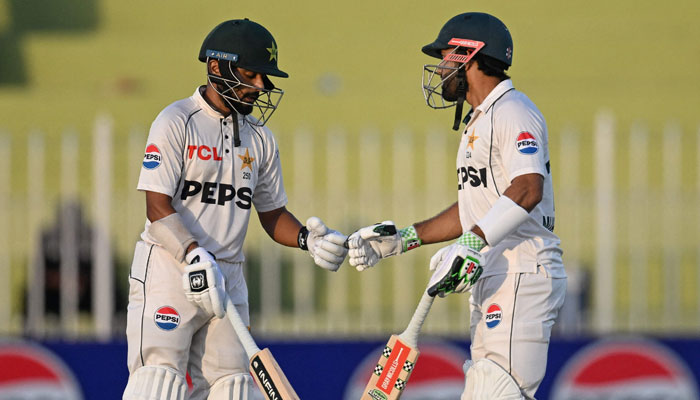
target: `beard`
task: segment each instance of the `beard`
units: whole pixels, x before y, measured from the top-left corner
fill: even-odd
[[[458,80],[455,74],[445,79],[442,85],[443,87],[441,94],[443,98],[448,101],[453,102],[458,100]],[[464,82],[465,94],[468,90],[468,83],[465,78]],[[456,73],[460,73],[459,71]]]
[[[242,115],[248,115],[252,113],[254,105],[259,95],[257,94],[248,94],[242,97],[236,90],[235,88],[230,88],[226,96],[222,95],[222,97],[230,112],[236,112]],[[221,93],[227,93],[222,91]],[[239,100],[235,100],[238,98]]]
[[[228,99],[224,99],[229,108],[229,110],[237,112],[239,114],[244,115],[248,115],[252,113],[253,109],[253,105],[249,105],[238,102],[232,101]]]

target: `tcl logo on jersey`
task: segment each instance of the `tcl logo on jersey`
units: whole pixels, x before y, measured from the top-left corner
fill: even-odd
[[[216,147],[210,147],[203,145],[197,146],[191,145],[187,147],[188,153],[188,158],[191,159],[196,155],[200,160],[206,160],[221,161],[222,159],[221,155]]]
[[[157,309],[155,313],[154,318],[155,323],[159,328],[164,330],[169,331],[173,330],[178,327],[180,320],[180,316],[178,312],[173,308],[169,306],[164,306]]]
[[[473,187],[477,187],[482,185],[487,188],[487,169],[485,168],[477,169],[471,166],[467,167],[461,167],[457,170],[459,182],[458,185],[458,190],[463,190],[461,189],[466,188],[466,184],[469,183]]]
[[[538,152],[539,147],[537,142],[534,136],[528,132],[522,132],[517,136],[516,143],[516,147],[519,152],[523,154],[534,154]]]
[[[148,144],[146,150],[143,161],[143,167],[147,169],[154,169],[161,165],[162,159],[161,153],[158,148],[155,144]]]
[[[180,197],[183,200],[196,195],[201,194],[201,203],[223,205],[237,197],[240,199],[234,202],[240,209],[250,209],[252,201],[252,189],[248,187],[242,187],[237,190],[232,185],[228,184],[213,182],[206,182],[202,183],[195,181],[185,180]]]
[[[487,308],[487,312],[485,316],[485,320],[486,324],[489,329],[493,328],[500,324],[502,317],[502,311],[499,305],[494,303]]]

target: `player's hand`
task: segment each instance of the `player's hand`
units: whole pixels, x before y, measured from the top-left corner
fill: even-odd
[[[186,255],[186,261],[191,264],[185,267],[183,278],[183,286],[187,299],[194,304],[201,308],[206,312],[219,318],[223,318],[226,314],[225,309],[225,301],[226,297],[225,282],[223,275],[213,256],[202,247],[198,247]]]
[[[479,250],[484,247],[482,242],[471,246],[466,244],[462,238],[466,235],[471,235],[470,238],[477,237],[470,232],[461,237],[458,242],[440,249],[431,259],[430,266],[430,270],[434,271],[428,286],[428,294],[432,296],[436,295],[443,297],[451,293],[461,293],[470,290],[473,285],[477,282],[483,271],[483,256]]]
[[[384,222],[362,228],[350,235],[348,240],[349,254],[349,261],[352,266],[355,266],[358,271],[362,271],[377,264],[380,259],[399,254],[406,251],[404,241],[402,237],[401,231],[397,231],[396,227],[393,221],[384,221]],[[420,245],[416,237],[417,244]]]
[[[339,269],[349,251],[344,246],[347,236],[329,228],[317,217],[310,217],[305,224],[308,231],[307,244],[308,250],[310,255],[318,266],[331,271],[335,271]]]

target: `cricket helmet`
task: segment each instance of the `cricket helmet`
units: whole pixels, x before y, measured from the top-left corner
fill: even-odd
[[[436,40],[422,47],[422,51],[429,56],[443,60],[439,65],[429,64],[424,65],[422,88],[426,103],[432,108],[448,108],[456,105],[453,129],[458,130],[461,123],[462,109],[468,89],[468,84],[465,69],[467,64],[477,53],[487,56],[504,63],[504,70],[512,64],[513,45],[511,36],[507,28],[498,18],[485,13],[471,12],[457,15],[448,20],[441,29]],[[456,89],[447,91],[446,87],[453,82],[456,83]],[[452,49],[450,53],[443,57],[442,50]],[[456,67],[449,66],[447,62],[456,63]],[[448,76],[443,76],[444,71],[449,71]]]
[[[513,47],[512,38],[508,29],[503,22],[490,14],[474,12],[458,14],[446,22],[440,31],[436,40],[422,47],[422,51],[429,56],[442,59],[441,50],[456,46],[449,42],[454,39],[461,39],[485,43],[478,53],[489,56],[504,63],[508,66],[512,65]]]
[[[209,70],[208,75],[209,82],[214,89],[224,100],[232,110],[244,115],[255,113],[248,121],[257,126],[263,126],[276,110],[285,91],[278,88],[269,80],[268,76],[287,78],[288,74],[277,67],[278,51],[276,42],[270,32],[260,24],[246,18],[226,21],[216,26],[206,37],[199,52],[199,60],[206,63],[210,60],[217,60],[220,72],[220,76]],[[262,75],[263,87],[257,87],[242,77],[237,68],[248,70]],[[239,92],[254,90],[257,94],[252,102],[240,97]]]
[[[270,32],[260,24],[246,18],[226,21],[216,26],[205,38],[199,53],[199,61],[206,62],[208,57],[229,61],[235,66],[263,74],[286,78],[288,74],[278,68],[278,51],[276,41]]]

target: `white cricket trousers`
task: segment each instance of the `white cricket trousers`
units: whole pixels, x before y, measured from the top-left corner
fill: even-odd
[[[231,374],[248,372],[248,358],[228,318],[219,319],[206,313],[186,299],[182,285],[182,275],[185,265],[178,263],[164,248],[139,241],[136,246],[133,262],[129,277],[130,287],[127,318],[128,364],[130,374],[143,365],[159,365],[173,368],[184,374],[189,372],[194,388],[189,399],[206,399],[211,385],[218,379]],[[247,287],[243,276],[241,263],[218,262],[226,281],[226,289],[245,323],[249,324]]]
[[[471,318],[470,324],[471,338],[471,357],[474,362],[482,358],[488,358],[503,367],[514,379],[526,398],[533,399],[536,392],[545,375],[548,349],[552,327],[565,298],[566,288],[566,278],[552,278],[545,266],[538,266],[537,273],[512,273],[485,277],[477,281],[471,292],[470,302]]]

